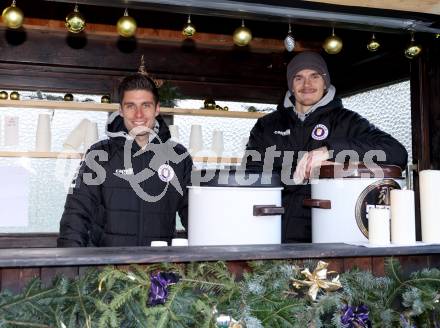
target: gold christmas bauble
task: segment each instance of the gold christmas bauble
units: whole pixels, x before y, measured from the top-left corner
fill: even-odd
[[[2,17],[4,24],[9,28],[13,29],[17,29],[21,27],[23,22],[24,16],[22,10],[15,6],[15,1],[14,1],[11,6],[8,7],[3,10]]]
[[[72,94],[68,93],[64,95],[64,101],[73,101],[74,97]]]
[[[342,50],[343,44],[342,39],[337,36],[334,34],[330,35],[332,36],[327,37],[323,44],[323,47],[325,51],[329,54],[337,54]]]
[[[371,39],[367,45],[367,49],[372,52],[374,52],[378,50],[380,46],[380,44],[376,39],[374,33]]]
[[[4,100],[8,99],[8,93],[5,91],[1,91],[0,94],[0,100]]]
[[[19,100],[20,98],[20,94],[18,92],[14,91],[10,93],[10,99],[13,100]]]
[[[196,29],[194,25],[189,21],[184,26],[182,30],[182,33],[185,37],[190,38],[196,33]]]
[[[252,35],[251,30],[246,27],[242,24],[243,25],[239,27],[234,31],[233,36],[233,40],[235,45],[240,46],[245,46],[249,44],[252,39]]]
[[[408,59],[412,59],[416,57],[420,54],[422,50],[421,46],[417,44],[413,41],[411,41],[410,45],[406,48],[404,52],[406,58],[407,57]]]
[[[117,25],[117,31],[120,36],[128,38],[134,36],[136,32],[137,26],[136,20],[132,17],[128,15],[127,10],[122,17],[118,20]]]
[[[103,95],[101,98],[101,103],[110,103],[111,101],[111,100],[109,95]]]
[[[65,21],[66,19],[66,21],[65,25],[68,30],[73,33],[79,33],[84,30],[86,26],[86,22],[84,18],[79,11],[77,5],[75,5],[74,11],[67,15]]]

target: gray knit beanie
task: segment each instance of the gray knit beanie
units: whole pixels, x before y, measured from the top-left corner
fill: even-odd
[[[304,69],[310,69],[314,70],[323,75],[326,87],[327,89],[331,85],[329,72],[326,63],[321,55],[315,52],[306,51],[300,53],[293,58],[290,62],[287,67],[287,79],[289,90],[292,91],[292,87],[293,77],[300,71]]]

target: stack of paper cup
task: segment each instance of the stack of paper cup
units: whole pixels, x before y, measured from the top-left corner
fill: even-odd
[[[165,241],[151,241],[151,247],[164,247],[168,246],[168,243]]]
[[[223,131],[218,130],[214,130],[213,133],[212,137],[212,141],[211,150],[215,152],[217,156],[221,156],[224,150]]]
[[[189,145],[189,150],[191,154],[195,154],[203,149],[203,144],[202,129],[201,125],[199,125],[193,124],[191,127]]]
[[[428,243],[440,243],[440,200],[439,196],[440,180],[440,170],[424,170],[419,173],[420,197],[421,223],[422,241]]]
[[[414,194],[414,190],[407,190],[393,189],[391,192],[391,242],[394,244],[401,244],[408,245],[415,244],[416,239],[415,232],[415,217]]]
[[[44,152],[49,152],[51,148],[51,136],[50,115],[48,114],[39,114],[38,119],[36,135],[35,151]]]
[[[71,132],[68,136],[63,145],[64,150],[71,151],[77,151],[84,141],[85,136],[89,125],[91,122],[87,119],[83,119]]]
[[[90,122],[89,120],[89,122],[86,129],[84,139],[84,151],[87,151],[90,147],[92,145],[98,141],[98,132],[97,123],[95,122]]]
[[[188,239],[182,238],[176,238],[172,239],[171,247],[172,246],[188,246]]]
[[[178,142],[180,141],[179,128],[177,125],[169,125],[170,135],[171,133],[171,139],[176,142]]]
[[[390,210],[387,208],[370,208],[368,212],[368,238],[370,244],[379,245],[388,245],[390,242]]]
[[[19,141],[19,117],[15,116],[5,116],[4,119],[4,145],[7,146],[14,146],[18,145]]]

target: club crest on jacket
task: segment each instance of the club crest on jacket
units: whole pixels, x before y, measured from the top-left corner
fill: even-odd
[[[170,182],[173,178],[175,174],[174,170],[173,169],[170,165],[166,164],[164,164],[160,166],[157,172],[158,172],[159,178],[164,182]]]
[[[314,128],[311,134],[312,138],[316,140],[322,140],[326,139],[329,133],[329,131],[327,127],[325,125],[321,124],[317,124]]]

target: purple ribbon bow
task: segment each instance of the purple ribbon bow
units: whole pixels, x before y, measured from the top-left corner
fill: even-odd
[[[365,305],[355,306],[357,307],[345,305],[342,310],[343,314],[341,317],[341,322],[345,328],[360,328],[358,327],[367,328],[371,328],[371,323],[369,319],[369,308]]]
[[[159,304],[163,304],[166,302],[168,294],[168,285],[176,283],[179,281],[179,276],[174,273],[160,272],[156,274],[150,274],[150,279],[151,283],[149,293],[149,297],[148,304],[154,306]]]

